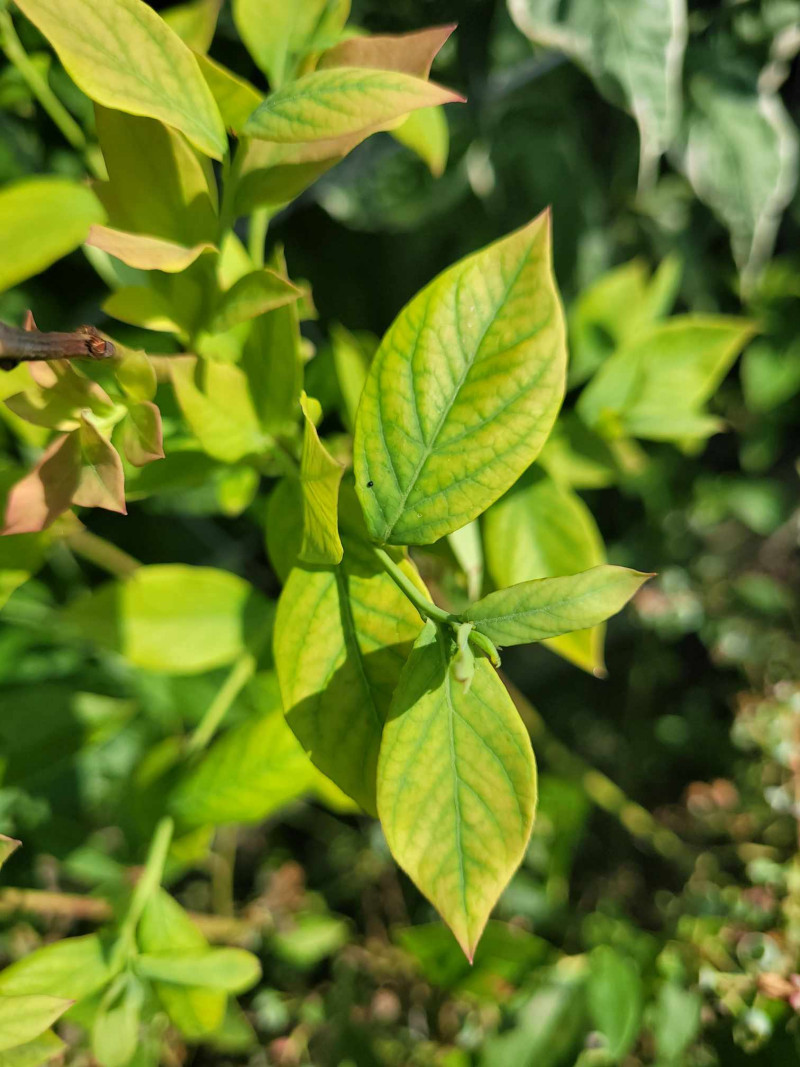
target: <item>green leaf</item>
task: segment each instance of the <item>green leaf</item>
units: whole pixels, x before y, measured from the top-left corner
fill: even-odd
[[[161,955],[143,954],[137,957],[136,966],[139,973],[150,980],[183,986],[194,986],[221,990],[231,993],[242,993],[257,983],[261,975],[261,968],[257,958],[246,950],[234,948],[219,948],[196,952],[176,953],[172,951]]]
[[[333,955],[348,942],[348,925],[342,920],[330,915],[305,914],[299,916],[291,928],[278,931],[270,938],[270,948],[277,957],[299,970],[310,970],[326,958]]]
[[[228,463],[234,463],[246,456],[262,453],[269,442],[262,431],[254,406],[246,375],[240,367],[211,360],[199,360],[193,356],[171,357],[169,364],[176,396],[189,425],[203,448],[210,456]]]
[[[170,8],[163,12],[162,17],[169,27],[196,53],[203,53],[207,52],[213,40],[222,3],[222,0],[192,0]]]
[[[293,569],[282,592],[276,617],[274,652],[283,703],[288,722],[314,764],[368,811],[375,811],[375,775],[382,728],[400,671],[422,626],[418,613],[383,570],[373,552],[351,487],[345,483],[340,494],[339,517],[344,556],[339,566]],[[411,562],[399,558],[399,567],[413,580],[422,585]]]
[[[108,227],[95,225],[91,229],[86,243],[115,257],[127,265],[140,270],[156,270],[172,273],[183,272],[205,252],[217,252],[216,248],[210,243],[201,243],[190,248],[159,238],[112,229]]]
[[[93,1023],[91,1036],[92,1052],[96,1061],[104,1067],[124,1067],[132,1060],[138,1046],[140,1021],[145,995],[145,991],[141,983],[132,975],[123,975],[110,989],[103,1001]]]
[[[707,419],[695,420],[702,415],[701,407],[714,393],[741,350],[753,334],[755,326],[747,320],[723,316],[686,315],[674,317],[634,337],[605,363],[582,393],[577,404],[578,413],[587,425],[610,437],[622,434],[656,440],[680,440],[688,436],[705,436],[716,425]]]
[[[484,570],[484,556],[479,523],[475,521],[448,535],[448,542],[453,553],[467,580],[467,594],[470,600],[475,600],[480,596],[483,584]]]
[[[258,420],[264,433],[277,436],[286,435],[293,438],[297,432],[297,423],[304,365],[299,321],[300,311],[299,301],[292,300],[253,321],[240,364],[247,377]],[[274,250],[270,266],[283,278],[287,272],[282,247]]]
[[[209,332],[215,333],[228,331],[239,324],[295,301],[302,295],[302,291],[285,278],[271,269],[260,269],[247,274],[236,282],[221,295],[209,327]]]
[[[798,131],[779,94],[767,86],[776,79],[760,77],[744,60],[723,67],[716,56],[698,50],[689,84],[689,102],[682,145],[675,155],[698,197],[705,202],[729,230],[734,259],[741,273],[743,292],[748,293],[771,254],[784,209],[791,200],[797,187],[798,161]]]
[[[115,375],[118,383],[122,388],[127,397],[136,402],[145,403],[153,400],[157,390],[157,379],[155,369],[145,352],[141,350],[122,349],[121,358],[115,367]]]
[[[233,16],[239,33],[252,57],[267,76],[272,87],[278,88],[292,76],[298,61],[319,40],[325,46],[339,34],[350,12],[350,0],[299,0],[295,3],[286,3],[282,0],[233,0]]]
[[[268,500],[265,527],[266,548],[270,563],[281,583],[285,585],[292,569],[296,565],[302,531],[302,513],[303,503],[299,480],[294,477],[285,477],[280,480],[271,493]]]
[[[304,418],[304,433],[300,475],[303,506],[303,536],[298,558],[302,563],[324,565],[341,563],[343,551],[338,529],[338,506],[339,490],[344,468],[329,453],[320,440],[310,413],[310,401],[304,392],[301,397],[301,406]]]
[[[489,509],[484,518],[484,543],[488,571],[495,585],[502,588],[537,579],[554,577],[589,569],[605,563],[605,550],[600,532],[588,508],[575,493],[547,478],[529,474],[509,493]],[[604,674],[603,649],[604,629],[602,625],[546,641],[548,647],[583,669],[600,676]]]
[[[0,996],[46,995],[73,1001],[80,1001],[90,996],[106,985],[111,976],[103,944],[96,934],[60,940],[35,951],[19,960],[0,972]]]
[[[237,159],[238,178],[235,189],[234,212],[237,217],[245,215],[262,206],[286,204],[297,197],[324,173],[336,164],[364,138],[366,134],[345,140],[298,146],[273,144],[264,141],[248,140],[241,145]]]
[[[60,177],[36,177],[17,182],[0,190],[0,243],[4,249],[14,249],[14,256],[5,255],[0,264],[0,291],[7,289],[42,271],[83,243],[92,225],[105,221],[105,211],[90,189]]]
[[[685,0],[587,0],[508,0],[509,11],[518,28],[533,42],[563,52],[586,70],[602,93],[612,102],[627,109],[636,120],[640,133],[640,183],[650,183],[655,179],[658,158],[672,142],[680,116],[683,57],[687,35],[687,17]]]
[[[376,540],[393,544],[428,544],[470,522],[505,492],[538,455],[554,423],[564,393],[566,358],[563,316],[551,269],[549,215],[543,214],[527,226],[455,265],[437,278],[404,309],[386,335],[371,366],[358,415],[354,447],[356,486],[370,533]]]
[[[135,466],[140,467],[156,460],[164,458],[162,422],[158,407],[150,402],[129,405],[127,418],[122,425],[122,446],[126,459]]]
[[[745,400],[750,411],[757,413],[769,412],[800,392],[800,338],[786,345],[780,345],[771,339],[760,339],[748,347],[741,361],[741,377]]]
[[[590,968],[587,989],[589,1011],[594,1027],[604,1035],[608,1043],[608,1053],[615,1062],[622,1060],[632,1049],[638,1035],[642,1020],[643,996],[642,981],[634,961],[620,954],[613,948],[603,945],[593,950],[589,958]]]
[[[179,674],[193,674],[229,664],[244,651],[250,628],[265,609],[249,584],[234,574],[210,568],[168,564],[140,567],[125,582],[112,582],[72,602],[64,611],[63,619],[100,646],[116,650],[133,664],[146,670]]]
[[[589,378],[626,338],[635,335],[669,312],[673,304],[680,279],[681,265],[676,258],[666,257],[651,281],[644,261],[636,259],[608,271],[580,293],[569,313],[569,339],[570,343],[569,386],[575,386]]]
[[[413,112],[398,126],[390,132],[397,141],[417,154],[426,164],[434,177],[439,177],[445,172],[449,151],[449,128],[445,112],[441,107],[417,110]]]
[[[244,127],[244,134],[263,140],[287,144],[310,142],[329,142],[380,129],[416,109],[462,100],[458,94],[422,79],[397,72],[354,68],[332,68],[311,73],[270,95],[253,114]]]
[[[702,999],[697,992],[687,990],[671,982],[665,982],[659,991],[656,1003],[654,1030],[656,1048],[660,1063],[665,1067],[679,1067],[684,1061],[684,1054],[692,1043],[698,1036],[701,1028]]]
[[[378,812],[392,854],[449,925],[466,955],[471,959],[493,906],[523,857],[531,831],[536,799],[536,770],[529,737],[506,690],[486,659],[477,659],[472,684],[468,691],[455,684],[450,673],[448,639],[429,621],[422,632],[400,677],[385,727],[378,771]]]
[[[0,995],[0,1051],[4,1051],[34,1040],[50,1027],[72,1004],[71,1000],[43,994],[30,994],[13,996]]]
[[[19,0],[18,6],[53,45],[69,75],[89,97],[105,107],[156,119],[180,131],[200,150],[213,158],[220,159],[227,153],[227,139],[219,112],[191,51],[149,5],[139,0],[105,0],[101,8],[92,0]]]
[[[344,418],[349,429],[354,429],[357,411],[371,361],[376,350],[371,335],[355,335],[339,324],[335,324],[331,329],[331,346],[339,389],[342,397]]]
[[[181,326],[175,319],[169,303],[159,294],[149,287],[139,286],[126,286],[111,294],[103,304],[103,311],[110,316],[128,324],[159,332],[181,334]]]
[[[192,826],[214,824],[260,822],[287,803],[308,791],[317,780],[317,774],[285,720],[276,681],[272,675],[258,681],[260,712],[258,717],[235,726],[219,739],[180,783],[171,797],[170,809],[184,824]]]
[[[600,565],[590,570],[568,576],[533,580],[495,591],[467,608],[461,617],[468,622],[474,622],[476,628],[499,647],[539,641],[595,626],[619,611],[650,576],[621,567]]]
[[[65,1049],[65,1043],[51,1031],[47,1031],[32,1041],[0,1053],[0,1067],[39,1067],[48,1062]]]
[[[197,55],[197,61],[217,104],[227,129],[237,133],[244,125],[249,117],[263,100],[263,95],[248,82],[214,60],[206,56]]]
[[[21,844],[21,841],[0,834],[0,869],[8,859]]]
[[[108,182],[95,182],[95,189],[108,210],[110,225],[119,230],[160,238],[187,247],[216,240],[218,227],[217,208],[217,186],[209,163],[192,148],[181,134],[154,119],[132,115],[95,105],[95,116],[97,133],[109,177]]]
[[[209,949],[207,941],[178,903],[165,890],[158,890],[150,899],[140,921],[137,937],[140,949],[147,954],[201,954]],[[156,982],[153,987],[169,1017],[182,1034],[190,1040],[201,1040],[218,1029],[223,1024],[228,996],[223,990],[177,985],[165,982]]]

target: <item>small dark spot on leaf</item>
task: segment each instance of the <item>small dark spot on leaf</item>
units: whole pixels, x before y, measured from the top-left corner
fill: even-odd
[[[367,482],[367,488],[372,488],[374,485],[374,481],[371,480]]]

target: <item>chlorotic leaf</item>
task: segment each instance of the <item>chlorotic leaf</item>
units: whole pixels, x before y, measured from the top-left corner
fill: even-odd
[[[390,131],[394,139],[417,154],[428,166],[434,177],[440,177],[445,171],[449,150],[449,129],[444,108],[438,107],[418,110],[410,114],[401,124]]]
[[[255,410],[246,375],[240,367],[211,360],[199,360],[193,356],[179,356],[170,359],[170,370],[178,401],[189,425],[205,451],[211,456],[228,463],[236,462],[245,456],[263,452],[266,441]]]
[[[26,1043],[0,1054],[0,1067],[41,1067],[48,1063],[65,1050],[65,1044],[52,1030],[48,1030],[32,1041]]]
[[[449,666],[452,651],[445,636],[429,621],[422,632],[401,675],[385,725],[378,770],[378,813],[392,854],[449,925],[466,955],[471,959],[494,904],[524,856],[532,826],[536,799],[536,770],[530,739],[508,694],[487,659],[476,659],[471,685],[467,690],[453,679]]]
[[[181,326],[173,317],[173,313],[168,302],[152,288],[141,286],[125,286],[110,295],[103,305],[104,312],[110,316],[128,324],[159,332],[181,334]]]
[[[159,238],[112,229],[108,227],[95,225],[90,231],[86,243],[119,259],[127,265],[142,270],[156,270],[172,273],[183,272],[205,252],[216,251],[215,247],[209,243],[198,244],[190,248]]]
[[[338,529],[338,505],[339,489],[344,469],[329,453],[320,440],[309,412],[309,402],[304,392],[300,400],[304,418],[304,433],[300,475],[303,504],[303,533],[299,556],[301,562],[309,564],[338,564],[342,560],[343,550]]]
[[[0,1051],[5,1051],[33,1040],[38,1037],[52,1025],[72,1004],[71,1000],[44,994],[30,994],[14,996],[0,995]]]
[[[455,265],[437,278],[404,309],[386,335],[372,363],[359,410],[354,445],[356,488],[373,539],[392,544],[428,544],[472,521],[505,492],[538,455],[553,425],[564,394],[566,366],[565,326],[551,269],[549,215],[544,214],[522,229]]]
[[[243,132],[250,137],[286,144],[321,141],[331,142],[390,124],[416,109],[462,100],[458,94],[420,78],[392,71],[337,67],[308,74],[267,97],[247,122]]]
[[[601,534],[589,509],[576,493],[546,477],[526,474],[512,490],[488,510],[482,521],[487,569],[495,585],[501,588],[537,579],[554,577],[600,566],[606,562],[605,548]],[[601,677],[605,672],[603,651],[605,628],[602,624],[545,641],[547,647],[588,672]]]
[[[522,644],[539,641],[595,626],[620,610],[650,576],[617,566],[600,566],[574,575],[533,580],[495,591],[467,608],[461,617],[499,646]]]
[[[95,195],[87,187],[60,177],[37,177],[16,182],[0,190],[0,246],[14,250],[14,255],[4,255],[0,264],[0,292],[40,272],[81,245],[86,238],[91,226],[105,221],[105,211]]]
[[[422,626],[419,614],[383,570],[372,549],[351,487],[345,482],[339,500],[339,522],[344,554],[339,566],[292,569],[279,601],[275,626],[274,655],[287,721],[314,764],[367,811],[375,812],[375,775],[382,728],[400,671]],[[411,562],[399,558],[397,563],[411,580],[422,586]]]
[[[199,986],[234,993],[243,992],[257,982],[261,974],[261,969],[257,958],[246,950],[234,948],[208,949],[204,951],[178,953],[173,950],[160,954],[143,954],[138,957],[136,962],[138,973],[151,980],[183,986]]]
[[[227,139],[219,112],[191,51],[152,8],[141,0],[105,0],[100,6],[93,0],[19,0],[18,6],[52,44],[67,71],[76,83],[89,97],[105,107],[156,119],[180,131],[200,150],[213,158],[221,159],[227,151]]]
[[[209,57],[198,55],[197,60],[219,109],[227,129],[237,134],[249,117],[263,101],[263,96],[248,82]]]

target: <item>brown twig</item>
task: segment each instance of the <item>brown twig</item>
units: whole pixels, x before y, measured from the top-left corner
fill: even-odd
[[[74,894],[36,890],[7,888],[0,891],[0,917],[18,913],[102,924],[112,921],[114,914],[111,904],[104,899]],[[210,942],[245,945],[271,926],[271,916],[259,908],[252,918],[241,918],[190,912],[189,917]]]
[[[115,354],[114,345],[108,341],[92,326],[82,326],[70,333],[62,332],[41,332],[37,330],[32,316],[29,311],[24,328],[16,328],[0,322],[0,369],[11,370],[21,362],[44,361],[63,359],[83,359],[102,360],[112,358]]]

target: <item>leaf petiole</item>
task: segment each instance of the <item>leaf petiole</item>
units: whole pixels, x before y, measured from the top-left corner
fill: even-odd
[[[437,623],[458,624],[461,620],[432,603],[402,570],[385,550],[373,545],[374,552],[389,576],[417,609],[424,620],[429,619]]]

